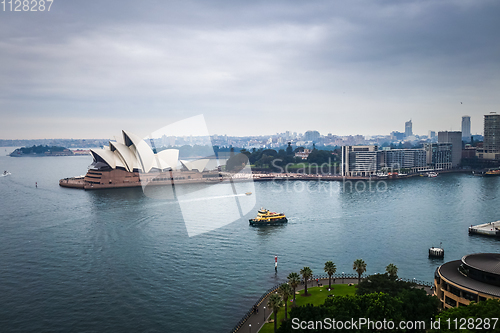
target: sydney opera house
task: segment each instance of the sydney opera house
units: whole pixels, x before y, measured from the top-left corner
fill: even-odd
[[[210,159],[200,159],[191,161],[179,160],[179,151],[175,149],[168,149],[156,152],[142,139],[131,133],[122,130],[122,140],[110,141],[109,146],[102,149],[90,149],[93,161],[86,175],[82,177],[60,179],[59,186],[86,189],[118,188],[157,185],[167,185],[191,183],[205,183],[222,181],[220,173],[215,170],[205,171]]]

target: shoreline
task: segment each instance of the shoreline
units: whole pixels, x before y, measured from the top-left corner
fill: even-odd
[[[239,176],[235,178],[233,173],[219,172],[219,177],[203,178],[177,179],[167,179],[155,182],[150,181],[155,177],[150,177],[141,181],[138,173],[133,173],[133,179],[128,179],[122,182],[117,182],[109,181],[97,183],[97,182],[88,183],[87,176],[72,177],[60,179],[58,184],[62,187],[89,190],[103,189],[126,188],[146,186],[169,186],[191,184],[207,184],[228,183],[258,181],[291,181],[295,180],[314,181],[344,181],[348,180],[369,181],[392,180],[414,178],[414,177],[425,176],[427,172],[400,175],[382,176],[350,176],[294,173],[261,173],[241,174],[235,174]],[[473,173],[472,169],[463,170],[458,168],[457,170],[442,170],[438,173]]]

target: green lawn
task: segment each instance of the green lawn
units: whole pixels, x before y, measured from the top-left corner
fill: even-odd
[[[355,286],[349,286],[346,284],[336,284],[331,287],[335,288],[328,292],[328,285],[321,287],[308,287],[308,293],[312,295],[307,297],[302,296],[305,290],[301,290],[299,294],[296,295],[296,305],[301,306],[310,303],[316,306],[323,304],[328,295],[332,294],[336,296],[351,295],[355,295]],[[259,332],[264,333],[274,333],[274,323],[266,323]],[[284,307],[278,311],[278,326],[279,328],[282,319],[284,319]],[[292,304],[289,299],[288,304],[288,311],[289,313],[291,308]],[[269,321],[270,320],[274,319],[274,314],[269,317]]]

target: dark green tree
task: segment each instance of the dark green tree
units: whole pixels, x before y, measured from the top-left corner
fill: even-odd
[[[397,277],[397,273],[398,269],[397,266],[391,263],[387,266],[386,267],[386,271],[390,276]]]
[[[230,172],[234,172],[236,173],[240,171],[249,163],[248,156],[245,154],[240,153],[235,155],[234,155],[227,160],[226,165],[226,171]]]
[[[293,290],[293,302],[295,306],[295,297],[296,293],[295,292],[296,288],[300,283],[300,278],[299,274],[295,272],[291,272],[288,276],[287,278],[289,283]]]
[[[415,288],[416,284],[399,280],[395,277],[386,273],[384,274],[377,274],[371,275],[367,277],[360,282],[356,290],[356,294],[360,295],[372,293],[377,292],[381,292],[386,293],[392,296],[396,296],[401,292],[406,289],[410,289]]]
[[[490,318],[498,318],[500,313],[500,299],[489,299],[487,300],[476,303],[472,302],[470,305],[447,309],[443,311],[438,315],[436,316],[436,320],[440,319],[441,326],[439,330],[431,330],[432,333],[445,332],[458,332],[458,329],[455,329],[455,319],[458,327],[464,319],[468,322],[469,318],[472,318],[472,323],[480,323],[477,318],[481,318],[482,326],[480,330],[478,325],[474,325],[474,329],[459,330],[460,332],[500,332],[500,323],[497,322],[495,328],[493,329],[494,320]],[[486,321],[490,324],[488,329],[485,325]],[[448,319],[450,323],[450,327],[448,327]]]
[[[306,266],[302,269],[301,269],[300,273],[302,276],[304,280],[305,286],[305,296],[308,296],[307,287],[307,280],[311,278],[313,274],[311,269],[308,267]]]
[[[336,271],[336,265],[331,261],[327,261],[325,264],[324,270],[329,276],[329,289],[331,289],[331,277]]]
[[[282,284],[281,284],[278,290],[278,292],[281,296],[284,302],[285,308],[285,322],[287,319],[287,304],[289,297],[291,297],[294,293],[291,287],[288,283],[284,283]]]
[[[365,271],[366,273],[366,264],[362,259],[358,259],[354,261],[353,268],[358,274],[358,284],[359,284],[361,280],[361,276]]]
[[[293,156],[294,154],[293,149],[291,145],[291,142],[288,142],[288,145],[286,149],[286,154],[290,156]]]
[[[274,318],[274,332],[276,332],[277,328],[277,314],[279,310],[283,305],[282,297],[278,294],[271,294],[269,298],[268,303],[268,307],[272,309],[273,310]]]

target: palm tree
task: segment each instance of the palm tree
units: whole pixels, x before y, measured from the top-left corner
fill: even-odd
[[[362,259],[358,259],[354,261],[353,268],[358,274],[358,285],[360,282],[361,276],[365,271],[366,273],[366,264]]]
[[[398,270],[397,266],[391,263],[387,266],[386,267],[386,272],[392,277],[396,277],[397,279],[397,272]]]
[[[285,308],[285,322],[287,319],[287,302],[289,297],[292,296],[293,291],[290,285],[286,283],[284,283],[279,287],[278,292],[281,295],[284,302]]]
[[[277,313],[282,306],[283,306],[283,302],[281,296],[277,294],[272,294],[269,298],[268,303],[268,307],[272,309],[274,314],[274,332],[276,332],[277,328]]]
[[[295,306],[295,292],[296,288],[300,283],[300,277],[298,273],[294,272],[290,273],[287,277],[289,285],[292,287],[293,291],[293,302]]]
[[[329,276],[329,289],[331,289],[331,277],[336,271],[336,265],[331,261],[327,261],[325,264],[324,270]]]
[[[305,284],[305,294],[303,295],[307,296],[308,295],[307,290],[307,280],[312,277],[312,270],[308,267],[306,266],[302,269],[301,269],[300,273],[302,276],[304,280]]]

